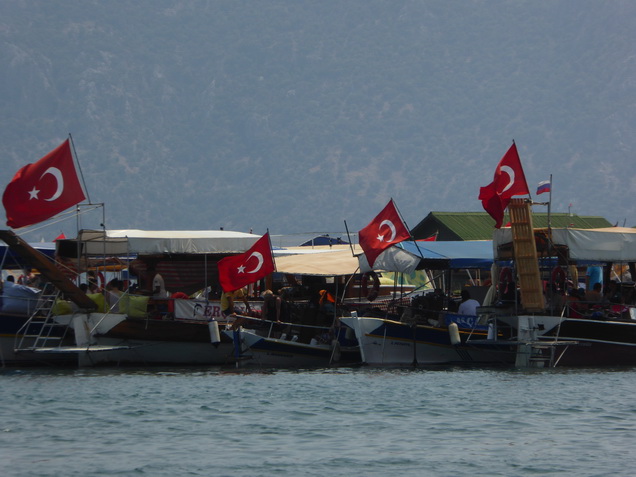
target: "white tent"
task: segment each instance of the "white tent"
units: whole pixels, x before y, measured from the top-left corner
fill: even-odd
[[[569,251],[569,259],[574,260],[586,260],[606,262],[631,262],[636,261],[636,229],[619,227],[609,227],[611,228],[587,229],[564,228],[551,230],[554,244],[567,246]],[[510,228],[503,228],[495,231],[493,239],[494,255],[497,259],[498,247],[512,242],[512,233]]]
[[[80,231],[77,239],[60,241],[66,243],[79,241],[83,243],[82,254],[92,255],[121,256],[131,254],[141,255],[146,254],[195,254],[218,253],[241,253],[247,251],[261,236],[239,232],[218,230],[210,231],[149,231],[130,229],[128,230],[109,230],[105,231],[87,230]]]

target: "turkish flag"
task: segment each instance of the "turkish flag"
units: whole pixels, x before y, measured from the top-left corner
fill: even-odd
[[[432,235],[427,238],[422,239],[418,239],[418,241],[437,241],[438,232],[436,232],[436,233]]]
[[[35,163],[26,165],[19,170],[5,189],[2,200],[5,208],[7,219],[7,225],[13,228],[23,227],[44,221],[86,199],[85,194],[80,182],[76,166],[71,151],[68,138],[65,142]]]
[[[219,274],[219,280],[223,290],[226,292],[234,291],[255,282],[271,273],[275,270],[274,262],[271,250],[269,234],[267,233],[255,242],[255,243],[249,250],[241,254],[227,257],[220,260],[217,265]]]
[[[500,161],[495,171],[493,182],[486,186],[480,188],[479,198],[482,202],[483,207],[493,218],[496,222],[495,227],[500,229],[502,224],[504,215],[504,211],[508,205],[512,196],[529,194],[529,190],[527,184],[515,143],[514,143]]]
[[[365,253],[369,266],[373,267],[376,259],[384,250],[392,245],[408,239],[412,236],[399,215],[392,198],[387,205],[366,227],[359,231],[359,243]]]

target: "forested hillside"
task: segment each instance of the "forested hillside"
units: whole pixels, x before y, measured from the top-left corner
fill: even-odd
[[[92,202],[105,202],[108,228],[191,229],[219,228],[278,233],[342,230],[344,219],[354,231],[365,226],[392,196],[412,227],[430,211],[482,211],[477,190],[491,181],[497,162],[515,139],[531,189],[553,173],[553,210],[603,216],[612,222],[636,225],[632,171],[636,146],[636,54],[636,4],[631,2],[567,1],[277,1],[15,1],[0,3],[0,59],[4,65],[0,78],[0,138],[3,148],[0,181],[6,185],[20,166],[36,160],[72,134]],[[75,222],[55,225],[72,233]]]

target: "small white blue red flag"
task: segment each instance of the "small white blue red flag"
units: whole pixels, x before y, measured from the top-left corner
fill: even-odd
[[[550,192],[551,190],[551,181],[549,180],[539,182],[536,194],[538,195],[543,193]]]

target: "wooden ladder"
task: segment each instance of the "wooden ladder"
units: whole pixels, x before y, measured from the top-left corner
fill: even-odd
[[[524,309],[529,312],[539,312],[545,309],[543,290],[540,274],[534,234],[530,200],[512,198],[508,207],[511,220],[511,228],[513,241],[515,262],[521,296],[521,302]]]

